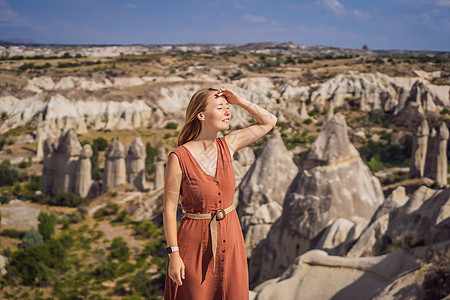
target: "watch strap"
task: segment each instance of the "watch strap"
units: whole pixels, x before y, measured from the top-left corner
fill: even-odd
[[[167,253],[169,254],[175,252],[175,251],[179,251],[179,250],[178,246],[174,246],[172,247],[167,247],[166,250],[167,248]]]

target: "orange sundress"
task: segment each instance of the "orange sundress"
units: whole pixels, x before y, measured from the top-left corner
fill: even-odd
[[[196,220],[183,217],[177,232],[177,236],[180,255],[185,265],[185,278],[179,287],[167,274],[165,284],[164,299],[195,300],[230,299],[249,300],[249,292],[248,269],[244,241],[242,231],[236,210],[232,210],[224,219],[217,222],[217,238],[216,271],[213,275],[213,259],[211,235],[209,224],[210,220]],[[184,211],[191,213],[212,213],[219,209],[224,209],[233,204],[235,185],[236,185],[231,156],[224,137],[215,139],[218,151],[217,159],[216,176],[207,175],[187,148],[182,145],[171,151],[178,157],[182,171],[182,181],[180,191],[182,198],[181,203]]]

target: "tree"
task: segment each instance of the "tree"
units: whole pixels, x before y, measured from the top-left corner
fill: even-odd
[[[41,211],[38,218],[39,222],[40,222],[38,226],[39,232],[41,234],[45,241],[49,240],[50,238],[54,233],[54,228],[56,224],[57,219],[55,215],[53,214],[47,214],[46,212],[42,211]]]
[[[38,232],[34,230],[30,230],[26,232],[22,239],[22,243],[20,244],[20,248],[26,248],[44,243],[44,241],[42,235]]]

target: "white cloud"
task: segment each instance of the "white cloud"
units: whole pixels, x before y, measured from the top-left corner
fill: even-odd
[[[353,15],[358,18],[362,19],[367,20],[372,18],[371,14],[362,12],[358,10],[353,10]]]
[[[9,3],[4,0],[0,0],[0,22],[9,22],[14,21],[14,19],[18,17],[18,14],[13,11],[10,6]]]
[[[346,14],[346,10],[344,6],[337,0],[323,0],[323,3],[326,9],[327,9],[336,15],[341,16]]]
[[[253,23],[265,23],[267,21],[265,17],[261,16],[248,15],[244,15],[243,18],[246,22]]]
[[[429,5],[435,5],[441,7],[446,7],[450,8],[450,0],[421,0],[421,4],[422,3]]]
[[[130,3],[126,3],[125,5],[124,3],[124,7],[129,8],[134,8],[132,9],[138,8],[138,6],[134,4]]]

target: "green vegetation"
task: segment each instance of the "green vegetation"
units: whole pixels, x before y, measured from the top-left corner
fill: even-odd
[[[161,250],[163,239],[162,230],[148,222],[143,225],[137,222],[133,224],[141,236],[145,236],[149,241],[142,251],[130,247],[123,237],[118,237],[109,242],[106,249],[96,246],[105,233],[96,229],[98,223],[92,227],[85,225],[76,230],[69,227],[64,229],[56,236],[51,228],[54,220],[51,215],[41,214],[41,222],[48,224],[41,229],[48,238],[44,239],[40,232],[31,230],[26,232],[12,231],[2,231],[1,235],[8,236],[22,240],[20,248],[13,252],[6,250],[4,254],[9,258],[6,266],[7,275],[0,278],[0,289],[4,289],[9,286],[24,286],[46,288],[52,298],[63,299],[104,299],[105,282],[111,282],[115,285],[108,291],[107,298],[114,297],[120,297],[124,299],[160,299],[164,286],[167,264],[167,255],[160,256],[154,255]],[[146,272],[149,268],[161,271],[151,275]]]
[[[390,134],[385,133],[381,136],[386,142],[376,142],[369,140],[367,144],[359,148],[360,155],[372,171],[376,172],[386,167],[408,165],[412,149],[412,135],[406,135],[400,140],[400,144],[392,144]]]
[[[147,142],[146,145],[146,149],[145,168],[148,175],[152,175],[155,171],[155,161],[157,156],[159,152],[158,149],[151,146],[150,142]]]
[[[37,203],[51,205],[56,206],[60,206],[77,207],[83,204],[87,204],[92,200],[88,198],[81,197],[70,192],[66,192],[61,190],[54,196],[47,194],[39,193],[29,194],[27,198],[31,199],[32,201]]]
[[[165,127],[167,129],[177,129],[178,127],[178,123],[170,121],[169,123],[168,121]]]
[[[18,182],[22,182],[28,179],[28,174],[24,172],[21,172],[16,168],[10,165],[9,161],[3,161],[0,165],[0,187],[3,186],[11,186],[15,183]]]

